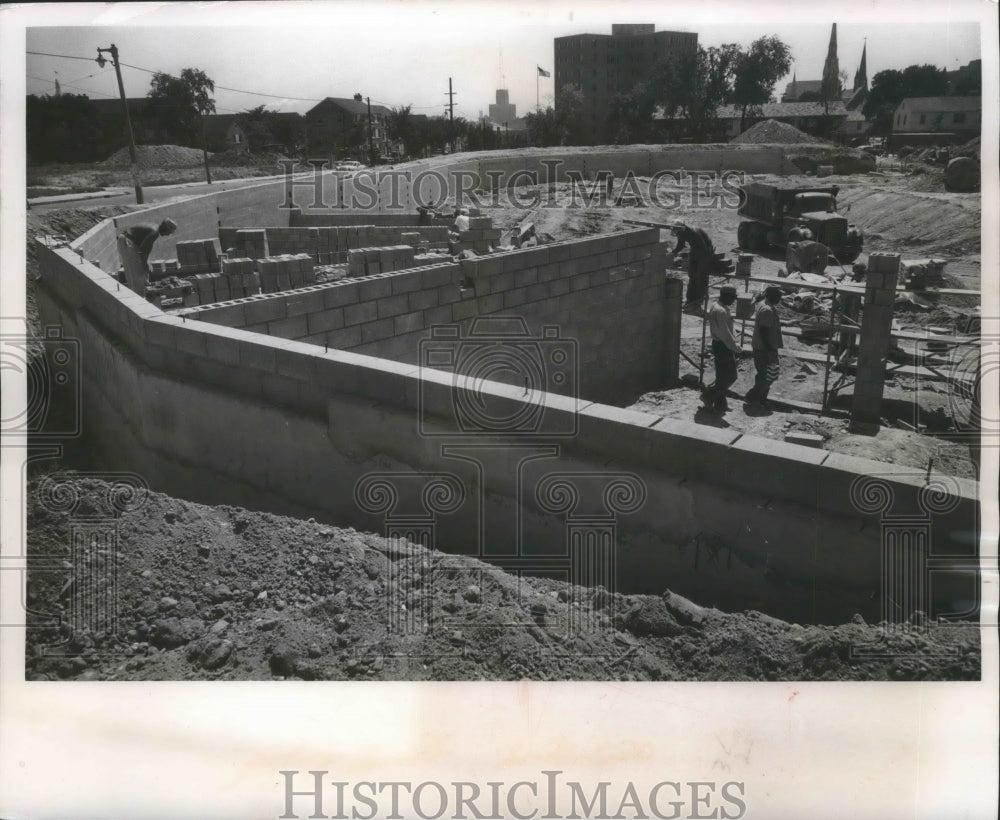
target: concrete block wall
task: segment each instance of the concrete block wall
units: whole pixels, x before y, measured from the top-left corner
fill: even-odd
[[[451,263],[419,267],[400,273],[348,280],[242,304],[211,306],[184,312],[192,318],[419,365],[421,344],[430,340],[433,326],[457,324],[463,340],[496,331],[476,320],[493,317],[521,318],[529,340],[543,340],[541,349],[568,345],[574,371],[566,383],[546,385],[555,392],[578,393],[590,400],[625,405],[644,392],[662,386],[666,371],[666,282],[658,229],[644,228]]]
[[[175,243],[215,235],[220,225],[230,225],[242,227],[258,227],[287,224],[288,210],[280,209],[284,199],[284,180],[274,180],[238,189],[230,189],[154,206],[116,217],[99,225],[76,240],[72,246],[79,249],[87,260],[97,262],[104,271],[116,271],[119,266],[116,242],[117,233],[133,225],[145,223],[156,224],[168,217],[177,222],[178,228],[174,234],[158,239],[151,254],[151,260],[176,258]]]
[[[494,434],[476,434],[470,443],[487,446],[481,475],[473,464],[446,456],[440,443],[462,440],[459,394],[543,410],[531,441],[559,433],[551,458],[539,463],[543,470],[584,474],[609,470],[630,472],[644,483],[648,498],[638,512],[617,517],[619,586],[653,593],[666,587],[721,606],[747,606],[800,620],[818,616],[843,622],[856,612],[877,620],[881,562],[881,510],[868,509],[855,490],[858,481],[875,477],[884,483],[886,498],[901,510],[918,510],[929,487],[922,473],[873,462],[548,393],[523,394],[522,387],[487,381],[474,385],[454,381],[450,373],[301,342],[164,313],[67,249],[39,248],[39,308],[43,323],[80,342],[83,438],[111,468],[137,471],[157,490],[208,503],[230,503],[378,530],[382,522],[360,511],[352,498],[356,481],[370,472],[448,471],[460,476],[470,489],[470,505],[440,522],[439,546],[465,549],[483,515],[512,527],[512,505],[518,505],[524,543],[547,555],[564,552],[566,535],[559,516],[544,512],[530,496],[518,496],[501,452],[487,445],[504,442]],[[938,480],[931,544],[936,556],[974,556],[977,492],[972,482]],[[463,273],[459,264],[379,277],[306,292],[349,295],[358,288],[381,289],[375,309],[399,287],[432,279],[452,283]],[[941,612],[975,590],[974,572],[951,579],[974,587],[957,592],[936,575],[933,592]],[[727,545],[724,560],[713,564],[681,547],[695,538],[715,538]],[[253,305],[290,305],[294,295],[253,299],[223,308],[247,311]],[[493,527],[486,527],[485,556],[498,546]]]

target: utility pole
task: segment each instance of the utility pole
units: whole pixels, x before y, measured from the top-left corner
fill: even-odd
[[[455,94],[452,89],[452,78],[449,76],[449,91],[446,93],[449,98],[448,111],[449,109],[449,138],[451,153],[455,153],[454,122],[453,112],[454,110],[454,99]]]
[[[375,157],[373,145],[373,130],[370,97],[366,97],[367,105],[368,122],[369,142],[369,166],[375,166]]]
[[[142,190],[133,130],[124,89],[120,68],[118,50],[114,43],[108,48],[97,48],[98,56],[95,60],[102,69],[107,61],[103,56],[104,52],[111,53],[112,63],[116,73],[117,82],[124,114],[129,142],[129,146],[136,200],[136,204],[144,204],[143,192]]]

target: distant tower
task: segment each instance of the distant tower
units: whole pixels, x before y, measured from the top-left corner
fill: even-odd
[[[798,101],[797,80],[796,75],[793,71],[793,78],[791,88],[791,101]]]
[[[839,75],[839,64],[837,54],[837,36],[836,23],[833,23],[828,51],[823,73],[821,92],[822,100],[827,101],[839,100],[841,93]]]
[[[54,83],[54,94],[57,98],[61,95],[61,89],[57,74],[58,74],[56,71],[56,75]]]
[[[867,71],[866,64],[866,41],[865,43],[859,67],[855,75],[853,85],[853,90],[857,90],[863,88],[867,91],[868,85]]]

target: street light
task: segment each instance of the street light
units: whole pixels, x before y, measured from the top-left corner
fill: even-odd
[[[98,48],[96,61],[101,69],[108,63],[103,54],[108,52],[111,56],[111,61],[115,69],[128,135],[133,179],[137,204],[143,204],[144,200],[140,177],[133,131],[121,74],[117,47],[113,44],[108,48]]]

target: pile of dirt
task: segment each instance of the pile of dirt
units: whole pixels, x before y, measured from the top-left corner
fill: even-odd
[[[29,680],[174,680],[178,679],[435,680],[798,680],[979,679],[981,660],[977,627],[928,625],[918,616],[912,628],[885,631],[859,618],[840,626],[800,626],[754,612],[730,614],[697,605],[667,590],[657,596],[624,595],[536,578],[518,578],[473,558],[449,555],[375,535],[237,508],[204,506],[153,493],[115,494],[105,482],[81,477],[54,487],[41,475],[29,481],[26,676]],[[70,513],[98,521],[117,535],[90,549],[70,554]],[[113,594],[117,636],[85,616]],[[128,510],[114,516],[112,498]]]
[[[136,147],[138,165],[142,168],[155,168],[177,166],[194,166],[203,162],[203,155],[200,149],[171,145],[141,145]],[[129,167],[131,163],[130,150],[126,147],[117,151],[107,159],[97,164],[103,167]]]
[[[789,144],[812,143],[829,145],[831,143],[810,135],[790,125],[772,119],[768,119],[758,123],[730,141],[734,143],[763,144]]]

